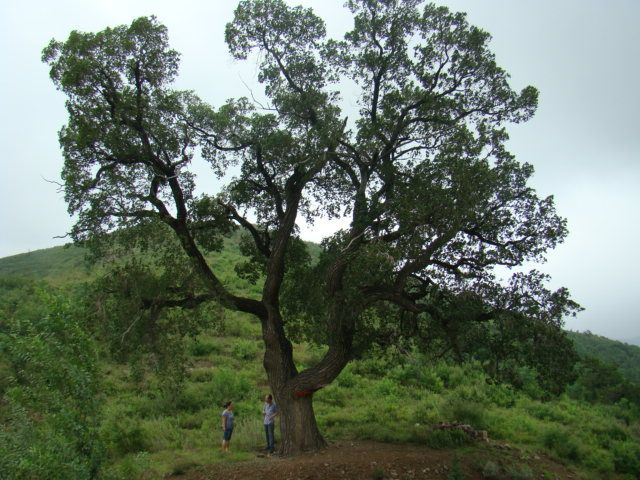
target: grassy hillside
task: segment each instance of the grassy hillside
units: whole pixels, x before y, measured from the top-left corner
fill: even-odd
[[[594,357],[606,364],[615,365],[620,371],[629,381],[640,384],[640,347],[609,339],[605,337],[589,333],[569,332],[569,336],[574,342],[577,351],[581,356]]]
[[[314,403],[320,428],[330,441],[364,440],[425,445],[435,449],[449,449],[474,459],[474,478],[555,478],[540,459],[547,457],[574,470],[578,479],[632,479],[640,476],[640,407],[624,402],[611,405],[588,403],[565,396],[545,402],[533,378],[521,391],[489,381],[479,364],[452,365],[445,362],[435,363],[417,353],[378,352],[350,364],[334,383],[315,394]],[[144,368],[116,361],[103,353],[97,357],[94,387],[98,393],[92,396],[100,405],[96,420],[88,430],[99,449],[104,479],[158,479],[206,465],[252,459],[264,441],[260,415],[261,399],[269,389],[261,363],[262,347],[259,323],[247,316],[227,312],[209,329],[185,340],[186,376],[183,383],[177,385],[148,366]],[[37,330],[43,310],[37,295],[43,296],[48,309],[53,302],[26,283],[4,283],[6,289],[0,292],[0,306],[6,318],[0,319],[0,335],[8,331],[6,350],[0,350],[0,448],[15,449],[14,437],[24,442],[25,453],[34,451],[31,445],[45,445],[53,430],[37,430],[37,424],[48,415],[37,411],[27,423],[33,429],[27,431],[18,423],[22,410],[7,407],[28,400],[27,407],[33,408],[33,392],[40,392],[44,406],[55,398],[62,406],[51,414],[50,429],[58,428],[62,413],[77,412],[77,405],[69,403],[69,384],[78,384],[77,392],[87,392],[86,373],[62,344],[52,350],[32,375],[42,375],[41,369],[60,360],[62,352],[70,359],[55,370],[69,373],[70,377],[58,378],[63,395],[51,393],[51,378],[38,378],[39,384],[23,391],[15,388],[22,381],[16,369],[26,356],[14,345],[24,340],[31,363],[46,351],[46,342],[58,335],[70,342],[68,329],[57,323],[43,325],[52,330],[44,335]],[[59,247],[0,259],[0,276],[26,275],[58,285],[93,276],[84,265],[80,249]],[[238,423],[231,456],[219,454],[219,417],[223,400],[234,399]],[[231,278],[233,267],[240,259],[235,241],[229,240],[224,251],[213,259],[232,287],[255,295],[258,288]],[[462,422],[488,432],[492,447],[472,442],[463,432],[434,430],[432,426],[441,421]],[[300,368],[314,364],[322,357],[323,349],[305,344],[294,345],[296,362]],[[33,463],[51,469],[53,459],[45,455],[43,446]],[[69,319],[71,304],[61,307],[64,319]],[[504,444],[516,454],[499,456]],[[25,478],[50,478],[37,475]],[[16,360],[10,360],[13,348]]]
[[[91,278],[95,269],[85,262],[85,251],[81,248],[70,245],[29,252],[8,257],[0,258],[0,277],[15,276],[44,280],[54,285],[66,284]],[[606,364],[615,365],[628,380],[640,384],[640,347],[628,344],[590,333],[569,332],[569,336],[574,342],[579,355],[594,357]],[[237,238],[226,239],[225,248],[221,253],[212,255],[210,259],[227,283],[242,293],[258,294],[258,288],[236,278],[233,271],[235,264],[243,260],[238,251]],[[315,258],[319,253],[319,246],[310,243],[310,252]]]
[[[83,249],[70,245],[38,250],[2,258],[0,258],[0,276],[16,276],[47,280],[54,284],[59,284],[71,281],[83,280],[89,277],[89,271],[84,259],[85,253]]]

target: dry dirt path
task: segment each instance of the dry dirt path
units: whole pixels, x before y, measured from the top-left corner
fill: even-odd
[[[453,450],[435,450],[424,446],[342,441],[334,444],[319,452],[284,458],[260,456],[251,461],[198,467],[183,474],[166,478],[185,480],[366,480],[419,480],[449,479],[453,477],[454,458],[457,458],[465,479],[473,480],[486,478],[481,473],[489,460],[500,467],[528,468],[532,474],[531,479],[579,479],[569,469],[546,458],[535,455],[530,457],[515,449],[497,444],[491,444],[467,449]]]

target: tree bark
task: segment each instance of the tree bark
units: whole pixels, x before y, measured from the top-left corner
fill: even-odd
[[[318,450],[325,447],[326,443],[319,430],[316,421],[312,403],[312,393],[310,392],[303,396],[294,396],[296,392],[288,392],[283,395],[276,395],[276,401],[281,414],[280,428],[281,436],[281,440],[279,450],[282,455],[290,455],[308,451]]]

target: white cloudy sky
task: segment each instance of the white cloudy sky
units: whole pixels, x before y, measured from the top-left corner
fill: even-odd
[[[554,194],[559,212],[569,219],[570,235],[541,268],[553,276],[553,286],[567,286],[586,310],[566,326],[621,339],[640,337],[640,317],[635,303],[640,297],[640,250],[636,247],[640,233],[640,92],[638,81],[640,74],[640,2],[633,0],[540,0],[533,2],[506,0],[439,0],[453,10],[467,11],[469,20],[493,34],[492,45],[499,63],[512,74],[512,84],[517,90],[531,83],[541,91],[539,111],[531,122],[511,128],[511,149],[520,159],[536,166],[534,185],[542,195]],[[231,19],[235,1],[174,0],[27,0],[0,2],[0,162],[4,187],[0,191],[0,257],[65,243],[56,237],[64,234],[71,225],[62,196],[47,179],[57,180],[62,163],[57,143],[57,131],[65,121],[64,98],[49,81],[47,67],[40,62],[40,52],[51,38],[64,39],[72,29],[92,31],[130,21],[137,16],[155,14],[169,29],[172,46],[183,54],[178,88],[192,89],[215,106],[230,97],[248,95],[246,84],[255,86],[256,66],[230,61],[223,39],[224,24]],[[327,21],[329,33],[339,37],[351,24],[340,0],[307,0],[299,2],[312,7]],[[317,230],[307,235],[316,240],[321,232]],[[215,188],[210,178],[205,178],[205,185]]]

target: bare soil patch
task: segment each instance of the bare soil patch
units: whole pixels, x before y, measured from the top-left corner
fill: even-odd
[[[322,451],[302,454],[294,457],[258,456],[252,461],[204,466],[197,467],[181,475],[175,475],[167,478],[186,480],[358,480],[381,480],[446,479],[453,478],[454,464],[458,463],[461,472],[466,479],[478,480],[488,478],[514,478],[509,476],[503,476],[508,469],[530,470],[532,479],[576,479],[580,477],[566,467],[543,456],[526,454],[514,448],[493,442],[488,444],[455,450],[435,450],[424,446],[392,444],[363,441],[352,442],[342,441],[331,445]],[[498,477],[486,477],[481,473],[489,461],[502,470]]]

